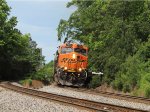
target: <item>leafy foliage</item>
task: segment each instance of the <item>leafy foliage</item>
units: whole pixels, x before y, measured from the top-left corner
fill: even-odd
[[[149,19],[150,11],[150,1],[113,1],[109,0],[105,1],[101,0],[89,1],[85,1],[73,0],[67,4],[68,7],[75,6],[78,8],[73,12],[68,20],[61,20],[58,29],[58,40],[62,40],[64,36],[66,40],[71,39],[76,40],[83,43],[89,47],[89,67],[95,70],[104,72],[103,82],[113,86],[115,88],[122,91],[127,92],[140,88],[141,84],[140,82],[143,78],[145,74],[149,73],[149,68],[150,62],[149,64],[150,52],[149,46],[150,40],[149,42],[150,34],[150,17]]]
[[[10,8],[7,4],[5,0],[1,0],[0,3],[0,78],[3,79],[15,79],[21,77],[30,72],[35,71],[41,66],[44,60],[44,58],[41,54],[41,50],[38,48],[36,48],[36,44],[33,40],[32,42],[30,35],[28,34],[23,35],[16,27],[17,23],[17,18],[15,17],[7,17],[9,16]]]
[[[42,68],[36,72],[31,74],[31,79],[34,79],[43,81],[48,83],[53,81],[53,61],[52,61],[47,64]]]
[[[100,76],[96,75],[94,76],[93,76],[91,81],[90,82],[88,86],[91,88],[95,88],[99,86],[100,86],[102,78],[101,80]]]

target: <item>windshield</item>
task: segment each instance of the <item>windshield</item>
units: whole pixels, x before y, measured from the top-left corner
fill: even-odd
[[[75,48],[74,51],[83,55],[87,55],[86,50],[84,49],[79,48]]]
[[[61,53],[64,54],[68,53],[73,52],[73,49],[71,48],[62,48]]]

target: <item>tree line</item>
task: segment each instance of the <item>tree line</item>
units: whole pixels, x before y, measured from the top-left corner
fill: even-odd
[[[73,0],[67,4],[68,9],[71,5],[77,8],[70,16],[68,20],[61,19],[58,28],[58,40],[66,39],[65,40],[69,39],[76,40],[83,43],[89,47],[89,67],[94,71],[99,71],[104,72],[104,76],[102,81],[98,80],[100,85],[105,83],[109,85],[118,90],[126,92],[134,92],[134,94],[138,94],[148,96],[150,97],[150,3],[148,0],[138,1],[122,1],[100,0],[91,0],[89,1],[85,0],[79,1],[81,0]]]
[[[5,79],[7,80],[12,79],[16,79],[27,76],[26,74],[33,72],[38,70],[44,62],[44,58],[41,53],[42,52],[40,48],[37,48],[37,46],[36,42],[32,40],[30,34],[22,34],[19,29],[16,28],[17,22],[17,18],[15,17],[10,17],[10,9],[11,9],[7,4],[5,0],[0,0],[0,79]]]

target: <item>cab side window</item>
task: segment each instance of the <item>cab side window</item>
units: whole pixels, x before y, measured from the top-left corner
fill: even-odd
[[[86,56],[87,54],[87,53],[86,49],[75,48],[74,51],[81,54]]]
[[[62,48],[61,51],[62,55],[63,54],[69,53],[74,51],[73,50],[72,48]]]

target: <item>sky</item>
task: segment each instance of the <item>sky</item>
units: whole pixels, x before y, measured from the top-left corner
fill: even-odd
[[[75,11],[75,7],[66,8],[66,4],[72,0],[6,0],[6,1],[11,8],[10,16],[16,16],[18,21],[17,27],[23,34],[30,33],[31,35],[32,40],[37,41],[35,42],[39,45],[36,47],[42,48],[42,53],[45,57],[46,63],[52,60],[53,60],[55,51],[57,50],[57,46],[62,43],[57,41],[57,29],[60,19],[68,19],[71,13]]]

